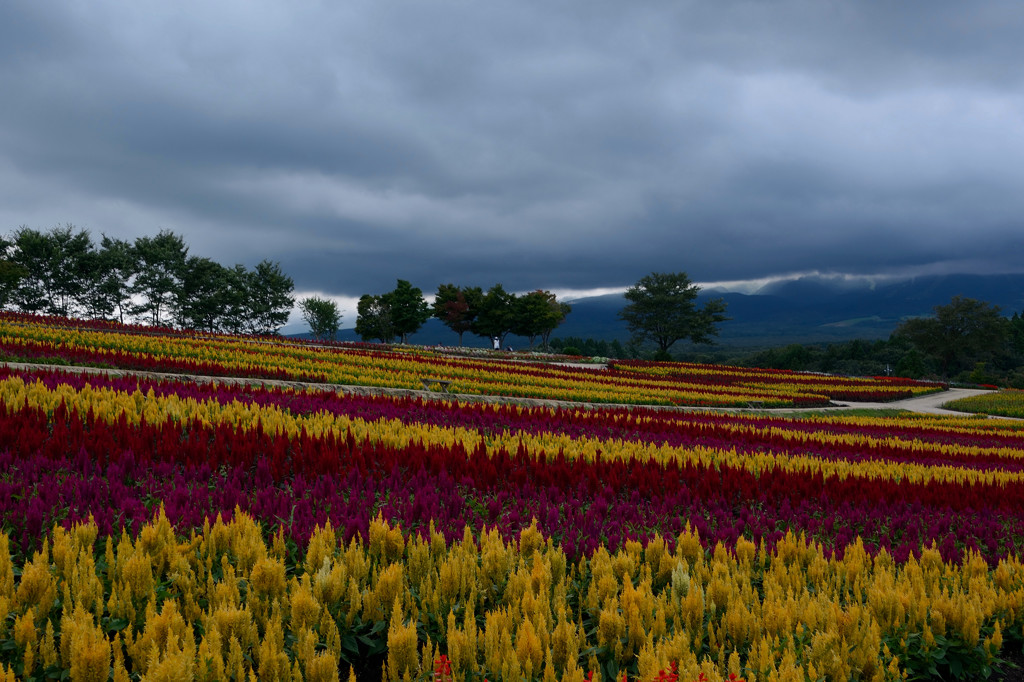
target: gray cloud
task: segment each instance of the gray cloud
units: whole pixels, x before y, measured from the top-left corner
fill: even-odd
[[[805,271],[881,274],[930,270],[1020,271],[1024,171],[1024,92],[1019,68],[1024,17],[1014,2],[964,3],[758,2],[437,2],[167,3],[118,1],[38,3],[16,0],[0,6],[0,220],[5,229],[67,222],[126,239],[168,228],[183,234],[194,251],[227,263],[278,259],[300,289],[349,296],[389,289],[402,277],[430,292],[441,282],[553,289],[625,286],[652,270],[684,270],[700,281],[745,280]]]

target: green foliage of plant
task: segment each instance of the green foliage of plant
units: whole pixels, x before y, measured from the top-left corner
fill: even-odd
[[[899,637],[892,635],[883,636],[883,642],[893,650],[898,650],[902,639],[906,646],[904,659],[902,661],[908,680],[982,680],[990,678],[993,672],[993,665],[1003,660],[993,655],[985,646],[984,639],[991,636],[993,631],[992,624],[981,629],[981,636],[976,643],[968,644],[959,636],[934,635],[929,642],[920,632],[904,633]]]

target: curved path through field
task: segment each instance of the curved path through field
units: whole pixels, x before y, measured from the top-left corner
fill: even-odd
[[[837,411],[857,409],[889,409],[904,410],[919,413],[942,415],[955,415],[964,416],[970,413],[943,408],[946,403],[962,398],[994,392],[990,390],[975,389],[952,388],[944,391],[891,402],[837,402],[826,408],[811,408],[807,411]]]

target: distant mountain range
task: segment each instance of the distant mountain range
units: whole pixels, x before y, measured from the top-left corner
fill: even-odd
[[[947,304],[956,295],[985,301],[999,306],[1006,316],[1024,311],[1024,275],[944,275],[921,277],[882,284],[848,285],[823,277],[806,277],[770,285],[752,294],[706,290],[700,298],[721,298],[728,304],[726,313],[731,319],[720,326],[719,346],[760,347],[798,343],[839,342],[857,338],[872,339],[887,338],[901,321],[910,317],[931,315],[935,306]],[[571,301],[572,311],[553,336],[627,341],[630,333],[617,315],[627,302],[620,293]],[[415,344],[457,344],[457,336],[433,318],[410,339]],[[486,347],[486,340],[466,333],[464,345]],[[353,329],[339,332],[339,340],[357,340]],[[507,343],[517,348],[524,347],[527,340],[510,336]]]

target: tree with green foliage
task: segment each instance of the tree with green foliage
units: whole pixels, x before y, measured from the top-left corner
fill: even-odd
[[[898,360],[893,367],[893,373],[895,376],[913,379],[920,379],[925,377],[929,371],[923,354],[915,348],[910,348]]]
[[[431,315],[430,307],[424,298],[422,290],[417,287],[413,287],[409,281],[398,279],[396,289],[383,295],[390,311],[391,323],[394,335],[400,336],[402,344],[408,343],[408,337],[418,331]]]
[[[268,260],[263,260],[249,273],[245,280],[245,298],[247,311],[244,322],[245,332],[256,334],[274,334],[287,322],[295,300],[292,294],[294,287],[293,280],[284,273],[279,264]]]
[[[334,340],[341,323],[341,317],[337,305],[334,301],[314,296],[302,299],[299,303],[299,308],[304,319],[309,326],[311,332],[316,340]]]
[[[13,297],[19,308],[25,312],[42,313],[67,317],[82,310],[96,268],[96,254],[88,231],[78,230],[70,224],[43,232],[23,226],[14,233],[11,262],[20,267],[22,273]]]
[[[1009,330],[1011,350],[1024,361],[1024,314],[1018,313],[1014,313],[1010,320]]]
[[[729,319],[724,314],[727,304],[721,299],[707,300],[699,310],[695,303],[701,288],[691,282],[686,273],[659,273],[655,272],[642,278],[625,292],[625,298],[630,302],[619,312],[619,317],[625,321],[636,343],[651,341],[657,345],[659,358],[668,357],[668,349],[679,340],[688,339],[694,343],[711,343],[718,334],[717,324]]]
[[[483,293],[481,287],[458,287],[453,284],[440,284],[432,308],[433,316],[458,335],[460,348],[463,344],[463,334],[468,331],[472,331],[483,297]]]
[[[1011,329],[1009,321],[1001,315],[999,306],[969,298],[954,296],[949,304],[934,307],[934,317],[910,319],[904,322],[894,331],[894,336],[906,338],[915,347],[927,356],[934,358],[943,376],[952,377],[972,369],[980,362],[988,362],[1005,352]]]
[[[377,340],[383,343],[389,343],[393,340],[395,333],[390,304],[386,295],[374,295],[366,294],[361,296],[357,304],[357,318],[355,326],[355,331],[363,341]]]
[[[558,302],[555,294],[545,290],[537,290],[515,298],[512,307],[512,324],[511,333],[528,338],[530,348],[533,348],[536,338],[540,336],[543,346],[547,348],[550,335],[565,319],[571,308],[568,304]]]
[[[170,323],[171,310],[184,276],[188,254],[188,249],[182,237],[168,230],[161,230],[156,237],[140,237],[135,240],[134,246],[138,259],[138,272],[131,291],[142,300],[132,307],[132,313],[147,318],[150,323],[157,326]]]
[[[0,308],[5,308],[14,300],[20,284],[24,278],[28,275],[28,271],[24,267],[3,258],[0,262]]]
[[[244,265],[236,263],[233,267],[224,267],[223,274],[224,279],[223,290],[219,295],[220,308],[216,321],[216,328],[221,331],[237,334],[242,334],[251,331],[248,320],[250,316],[250,282],[251,274]]]
[[[513,312],[513,306],[515,295],[504,290],[503,286],[499,283],[491,287],[481,299],[479,312],[472,326],[473,333],[488,338],[498,338],[500,345],[504,345],[504,339],[511,331],[514,325]]]
[[[0,308],[6,308],[13,300],[19,284],[28,274],[27,269],[20,265],[10,260],[10,252],[14,243],[0,235]]]
[[[86,299],[88,312],[92,317],[108,319],[114,318],[123,323],[131,300],[131,280],[136,275],[138,262],[134,247],[130,242],[103,235],[96,257],[96,267]]]
[[[614,339],[610,342],[604,339],[599,339],[575,337],[551,338],[550,345],[554,351],[565,353],[566,348],[577,351],[573,354],[595,357],[620,358],[627,358],[627,353],[619,339]]]
[[[179,327],[211,332],[218,331],[227,305],[227,300],[233,292],[227,268],[208,258],[192,256],[187,259],[182,273],[181,284],[174,292],[172,306],[175,319]]]

